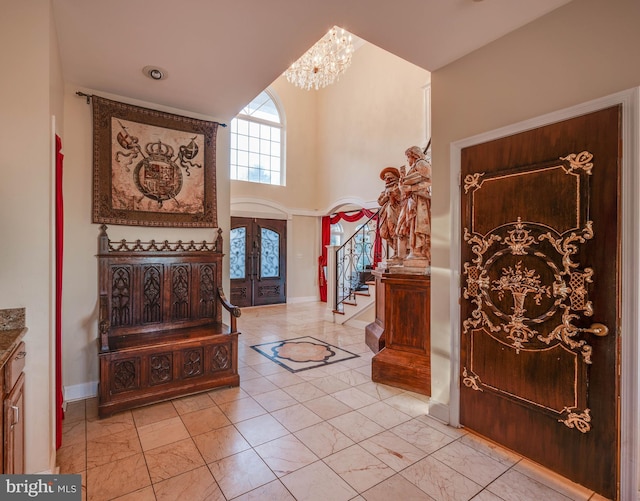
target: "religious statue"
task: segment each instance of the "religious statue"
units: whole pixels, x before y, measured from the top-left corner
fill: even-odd
[[[400,175],[399,188],[402,194],[401,210],[398,219],[397,233],[399,239],[407,239],[406,245],[409,253],[406,260],[424,261],[424,265],[429,266],[431,262],[431,194],[432,172],[431,164],[418,146],[412,146],[405,151],[408,165],[406,173]]]
[[[398,185],[400,176],[399,170],[394,167],[386,167],[380,173],[380,177],[385,183],[385,188],[380,194],[377,201],[381,208],[379,214],[379,230],[380,236],[388,242],[389,246],[393,249],[394,257],[398,257],[397,226],[401,200],[401,193]]]

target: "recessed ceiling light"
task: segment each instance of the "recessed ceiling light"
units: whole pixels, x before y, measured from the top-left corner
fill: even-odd
[[[142,70],[145,75],[154,80],[162,80],[167,78],[167,72],[159,67],[153,66],[145,66]]]

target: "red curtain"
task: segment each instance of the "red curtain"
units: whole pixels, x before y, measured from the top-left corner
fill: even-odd
[[[330,243],[331,231],[331,225],[343,220],[350,222],[355,222],[365,217],[368,218],[372,217],[377,212],[367,209],[360,209],[362,210],[351,212],[340,212],[330,216],[324,216],[322,219],[322,232],[321,236],[322,240],[322,254],[318,257],[319,267],[319,283],[320,301],[327,302],[327,285],[325,271],[327,264],[327,247]],[[382,246],[377,227],[374,245],[374,268],[381,259]]]
[[[62,421],[64,417],[63,406],[62,381],[62,358],[61,354],[62,344],[62,277],[63,255],[63,188],[62,184],[63,176],[63,159],[61,138],[56,134],[55,198],[56,196],[55,221],[56,277],[56,325],[55,329],[56,335],[56,371],[55,375],[56,395],[56,448],[60,448],[62,440]]]

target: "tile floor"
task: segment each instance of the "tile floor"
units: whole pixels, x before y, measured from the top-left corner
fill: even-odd
[[[603,498],[528,461],[460,429],[451,428],[428,416],[429,398],[371,382],[371,351],[365,346],[363,330],[323,321],[325,303],[305,303],[244,309],[238,324],[242,333],[239,351],[241,387],[227,388],[178,399],[98,419],[96,398],[69,403],[64,423],[63,444],[57,455],[60,472],[82,474],[84,499],[91,501],[111,500],[146,501],[253,500],[268,501],[291,500],[339,501],[344,500],[471,500],[480,501],[599,500]],[[309,335],[359,354],[359,358],[292,374],[250,348],[253,344]]]

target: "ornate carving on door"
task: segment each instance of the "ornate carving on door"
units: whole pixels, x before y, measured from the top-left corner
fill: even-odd
[[[583,151],[560,157],[558,161],[487,175],[478,172],[465,177],[464,189],[471,199],[471,207],[481,207],[496,202],[491,198],[500,192],[509,204],[509,193],[531,183],[542,186],[546,183],[560,185],[565,197],[560,217],[557,207],[549,208],[549,217],[534,219],[525,207],[515,221],[497,224],[476,218],[475,210],[470,217],[471,227],[465,227],[463,237],[471,252],[471,259],[463,263],[463,297],[476,306],[462,323],[463,334],[468,340],[467,356],[462,369],[462,383],[472,390],[497,392],[508,398],[539,407],[567,426],[586,434],[591,428],[591,414],[587,407],[588,365],[592,363],[592,347],[579,335],[584,332],[606,334],[604,326],[579,327],[580,322],[594,313],[589,296],[589,285],[593,283],[594,271],[578,262],[576,257],[582,244],[593,238],[593,223],[588,218],[589,179],[593,166],[591,153]],[[515,391],[508,382],[494,376],[486,359],[489,353],[509,350],[522,358],[523,366],[534,366],[536,353],[545,353],[565,362],[564,369],[557,368],[558,384],[564,387],[554,398],[523,387]],[[489,341],[475,342],[476,335],[491,337]]]

